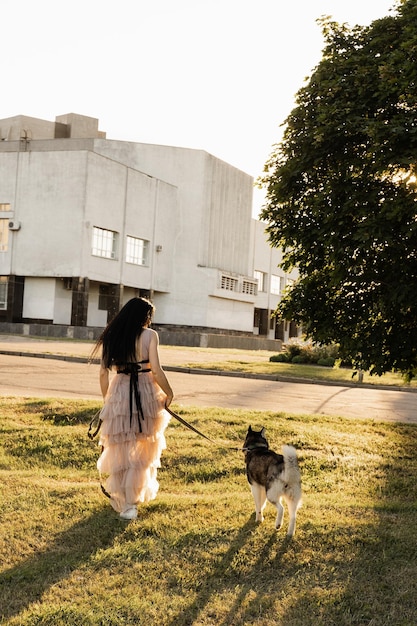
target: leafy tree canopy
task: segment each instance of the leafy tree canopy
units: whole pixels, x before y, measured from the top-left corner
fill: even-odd
[[[338,342],[344,356],[351,358],[355,365],[379,375],[394,368],[411,377],[417,368],[417,0],[401,0],[392,14],[365,27],[341,25],[326,18],[321,21],[325,42],[322,59],[307,83],[297,94],[296,106],[287,118],[282,142],[277,146],[265,168],[266,203],[260,217],[266,221],[271,244],[284,250],[283,269],[299,268],[299,279],[281,301],[277,313],[285,319],[293,319],[303,325],[308,337],[319,343]]]

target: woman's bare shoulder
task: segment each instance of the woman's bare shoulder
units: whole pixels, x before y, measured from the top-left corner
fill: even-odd
[[[142,357],[147,357],[150,345],[155,343],[158,344],[158,334],[152,329],[148,328],[144,328],[140,334],[139,343],[139,352]]]
[[[149,339],[154,337],[157,338],[158,338],[158,334],[157,333],[154,329],[147,327],[148,328],[144,328],[142,332],[143,335],[148,337]]]

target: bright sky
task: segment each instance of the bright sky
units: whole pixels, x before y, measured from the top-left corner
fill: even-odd
[[[179,146],[204,150],[257,178],[282,132],[281,125],[294,106],[294,96],[321,58],[323,40],[316,18],[330,14],[335,21],[364,25],[388,14],[396,0],[211,0],[37,0],[1,0],[2,58],[1,69],[2,99],[0,119],[21,114],[54,121],[57,115],[73,112],[99,118],[99,127],[111,139]],[[262,202],[262,194],[254,192],[254,215]]]

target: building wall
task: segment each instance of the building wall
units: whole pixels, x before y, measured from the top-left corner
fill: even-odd
[[[86,276],[92,281],[130,286],[136,289],[150,290],[152,281],[155,288],[169,291],[175,266],[174,259],[175,228],[177,205],[177,191],[175,187],[88,150],[79,150],[80,144],[68,139],[74,150],[50,150],[56,143],[40,141],[41,150],[37,152],[38,141],[32,141],[30,151],[21,153],[15,141],[16,151],[11,151],[9,142],[7,152],[0,152],[0,202],[10,203],[10,211],[3,216],[20,224],[19,231],[8,231],[8,246],[6,251],[0,253],[0,275],[18,274],[27,277],[61,277]],[[93,226],[113,230],[118,233],[119,249],[115,260],[91,255]],[[151,241],[149,262],[146,267],[125,263],[125,251],[126,234]],[[53,314],[53,307],[46,313],[37,312],[35,319],[43,319],[58,323],[70,323],[71,316],[57,290],[59,305]],[[93,326],[103,321],[103,311],[96,311],[93,299],[87,314]],[[28,299],[34,296],[29,284],[24,296],[25,316],[30,317]],[[156,253],[155,240],[162,249]],[[65,142],[58,141],[59,148],[65,147]]]
[[[188,324],[192,326],[210,326],[210,320],[216,320],[220,328],[252,332],[253,323],[247,296],[243,295],[239,300],[235,294],[222,293],[224,299],[230,297],[231,307],[235,312],[234,317],[224,316],[224,301],[209,297],[216,289],[215,285],[220,271],[224,270],[232,274],[252,277],[252,261],[250,253],[251,237],[252,177],[203,151],[155,145],[95,140],[95,150],[140,171],[144,171],[175,186],[177,190],[177,211],[170,232],[170,237],[175,270],[166,286],[169,291],[169,297],[157,292],[157,283],[155,282],[155,301],[157,305],[158,322],[164,324]],[[158,261],[164,258],[163,253],[158,256]]]
[[[89,152],[85,215],[84,250],[81,274],[87,276],[92,280],[112,283],[140,289],[168,291],[172,288],[172,276],[175,268],[174,253],[177,206],[177,189],[173,186],[101,155]],[[116,257],[113,259],[91,256],[92,235],[94,226],[116,232],[118,244]],[[147,265],[141,266],[126,262],[126,236],[149,240],[149,256]]]
[[[55,305],[52,319],[54,324],[69,325],[71,324],[72,298],[72,292],[69,288],[69,283],[61,278],[57,278],[55,281]]]
[[[82,232],[82,222],[86,177],[87,153],[83,152],[18,152],[12,153],[0,154],[1,179],[0,188],[1,202],[10,202],[14,221],[20,222],[20,229],[10,233],[8,254],[0,262],[0,272],[25,276],[63,276],[80,275],[80,256],[79,252]]]
[[[25,293],[23,309],[23,319],[48,320],[53,319],[54,315],[55,291],[55,278],[45,278],[31,277],[25,279]]]
[[[48,121],[26,116],[19,115],[0,120],[0,141],[19,141],[25,138],[29,141],[38,137],[42,137],[44,139],[53,139],[55,136],[55,122]]]
[[[22,115],[18,115],[0,120],[0,141],[17,141],[30,142],[31,140],[63,138],[89,138],[100,137],[105,138],[105,134],[98,129],[98,119],[78,114],[70,113],[55,117],[55,122]]]
[[[140,171],[146,172],[177,187],[179,208],[178,223],[178,244],[176,252],[179,256],[185,255],[186,261],[190,253],[196,265],[223,269],[240,274],[248,274],[250,267],[248,256],[251,233],[252,188],[253,179],[247,174],[203,151],[147,144],[96,140],[94,144],[97,152],[107,155]]]
[[[108,320],[107,311],[103,310],[99,310],[99,283],[90,283],[89,302],[87,322],[87,326],[92,327],[105,327]]]
[[[23,292],[23,304],[15,307],[10,322],[19,321],[19,307],[23,318],[58,324],[104,326],[113,312],[134,295],[150,295],[156,305],[155,323],[162,326],[208,329],[218,332],[259,333],[272,340],[275,335],[274,326],[262,330],[254,319],[259,311],[265,323],[278,303],[281,294],[270,294],[270,280],[273,273],[282,275],[282,290],[290,278],[277,268],[281,259],[279,250],[271,249],[267,242],[263,224],[252,219],[252,177],[203,151],[172,147],[107,140],[98,128],[98,119],[68,114],[50,122],[19,116],[0,121],[0,129],[10,128],[8,140],[0,142],[0,203],[10,203],[10,212],[0,216],[14,221],[19,229],[8,231],[8,249],[0,252],[0,276],[13,276],[17,297]],[[116,233],[117,245],[114,258],[92,255],[92,239],[94,226]],[[143,266],[126,262],[126,236],[149,241],[147,259]],[[265,291],[256,292],[254,270],[265,275]],[[11,132],[19,133],[27,126],[31,132],[24,141],[10,141]]]
[[[288,274],[279,266],[282,262],[282,250],[278,248],[272,248],[268,243],[265,231],[266,224],[257,220],[252,220],[253,236],[253,268],[254,272],[261,272],[263,276],[263,288],[259,285],[256,301],[256,308],[262,311],[267,311],[268,327],[266,336],[271,339],[275,338],[277,320],[270,321],[271,316],[275,311],[282,296],[285,290],[297,277],[297,271],[293,270]],[[280,293],[272,293],[272,276],[280,277]],[[289,339],[290,328],[288,324],[284,324],[284,341]]]

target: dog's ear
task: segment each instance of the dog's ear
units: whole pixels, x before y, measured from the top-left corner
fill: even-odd
[[[262,427],[261,432],[262,433],[260,433],[262,437],[265,437],[265,427]]]
[[[248,429],[248,433],[252,433],[252,429],[251,424]]]

